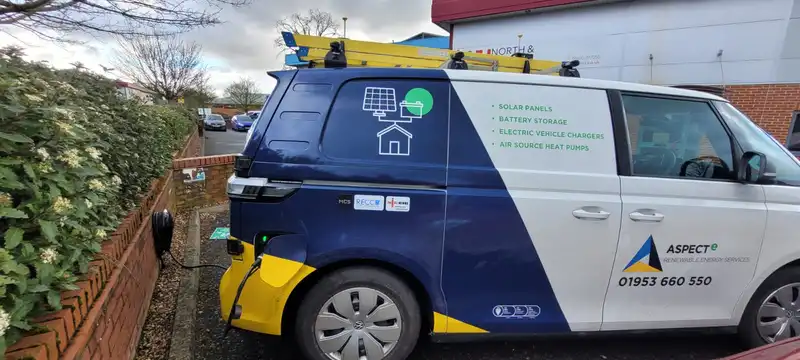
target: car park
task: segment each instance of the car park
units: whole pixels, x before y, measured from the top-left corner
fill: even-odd
[[[311,69],[269,73],[278,83],[259,120],[251,129],[228,184],[231,212],[230,266],[219,284],[222,316],[236,327],[266,334],[292,336],[309,359],[406,359],[420,336],[429,334],[438,341],[509,336],[698,328],[735,328],[748,348],[800,335],[800,244],[794,240],[793,227],[800,219],[800,161],[724,98],[706,93],[675,88],[588,79],[479,71],[403,69]]]
[[[227,125],[225,120],[222,115],[216,114],[209,114],[204,119],[204,130],[218,130],[227,131]]]

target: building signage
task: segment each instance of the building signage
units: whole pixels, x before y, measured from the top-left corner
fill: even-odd
[[[519,46],[515,45],[514,46],[492,47],[479,48],[475,49],[471,49],[467,50],[473,52],[481,54],[499,55],[504,56],[502,55],[509,56],[520,52],[533,55],[534,53],[534,49],[533,45],[523,45]]]

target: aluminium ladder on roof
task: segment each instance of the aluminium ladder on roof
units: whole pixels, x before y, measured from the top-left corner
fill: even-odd
[[[287,46],[294,49],[299,59],[309,63],[309,67],[391,67],[414,68],[440,68],[494,71],[518,73],[548,74],[575,77],[580,77],[576,67],[579,61],[563,62],[533,59],[531,55],[518,53],[510,57],[432,48],[325,37],[283,32],[282,36]]]

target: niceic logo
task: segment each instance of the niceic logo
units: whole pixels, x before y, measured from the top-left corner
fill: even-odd
[[[387,211],[402,212],[406,212],[410,211],[410,197],[406,197],[386,196],[386,203],[385,210]]]

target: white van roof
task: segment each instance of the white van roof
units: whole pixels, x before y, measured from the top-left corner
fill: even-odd
[[[469,71],[444,69],[450,79],[456,81],[474,81],[531,84],[536,84],[556,86],[564,86],[603,89],[611,89],[623,91],[638,92],[698,98],[728,102],[726,99],[709,93],[698,91],[677,88],[616,81],[602,80],[583,78],[565,77],[546,75],[524,74],[502,72],[480,71]]]

